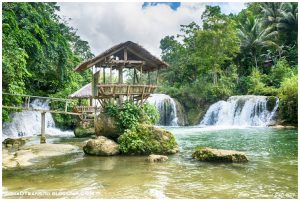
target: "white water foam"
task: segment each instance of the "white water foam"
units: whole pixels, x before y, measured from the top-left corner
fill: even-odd
[[[15,112],[11,114],[11,122],[5,122],[3,125],[3,129],[2,140],[8,138],[12,138],[25,137],[37,135],[41,133],[41,113],[34,111],[24,111],[22,112]],[[73,131],[63,131],[55,127],[55,123],[51,114],[52,113],[46,113],[46,134],[49,135],[70,136],[74,136]],[[39,109],[50,110],[49,102],[42,99],[35,99],[29,106],[35,109]]]
[[[257,96],[248,95],[244,96],[234,96],[230,97],[227,101],[220,101],[210,106],[203,119],[200,123],[200,126],[207,126],[230,127],[235,126],[240,127],[257,126],[261,127],[268,126],[272,121],[278,108],[279,103],[279,99],[276,97],[276,102],[274,108],[270,111],[268,110],[267,105],[267,96]]]
[[[172,99],[169,95],[163,94],[151,94],[151,95],[147,100],[147,102],[155,106],[159,112],[160,114],[160,121],[159,119],[158,125],[169,126],[178,126],[178,120],[176,108],[176,104],[173,98]]]

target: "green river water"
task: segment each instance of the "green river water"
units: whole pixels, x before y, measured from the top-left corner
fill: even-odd
[[[169,157],[168,162],[151,164],[145,161],[145,157],[129,156],[99,157],[85,156],[81,151],[65,156],[55,157],[51,160],[41,161],[45,164],[40,167],[27,168],[22,170],[3,170],[2,189],[4,198],[199,198],[298,198],[298,133],[296,129],[249,128],[245,129],[212,129],[189,127],[180,128],[166,128],[175,134],[177,141],[180,146],[180,153]],[[249,159],[249,163],[237,164],[217,164],[194,161],[191,157],[193,149],[198,146],[207,146],[216,148],[236,150],[245,152]],[[80,144],[83,139],[67,138],[51,138],[53,143],[61,143]]]

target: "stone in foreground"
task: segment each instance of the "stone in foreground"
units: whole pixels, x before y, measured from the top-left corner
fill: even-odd
[[[202,148],[197,148],[197,149],[192,155],[192,157],[200,161],[211,162],[221,162],[236,163],[247,162],[248,160],[245,154],[245,153],[237,151],[230,150],[214,149],[206,147]]]
[[[103,136],[100,136],[95,139],[91,139],[87,141],[86,145],[83,148],[83,150],[86,154],[90,155],[103,156],[111,156],[119,154],[119,145],[115,142]]]
[[[168,160],[168,157],[163,155],[156,155],[152,154],[148,156],[146,160],[146,161],[153,162],[163,162]]]

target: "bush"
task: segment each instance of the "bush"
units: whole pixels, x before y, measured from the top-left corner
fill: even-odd
[[[279,93],[278,95],[280,99],[279,113],[282,120],[287,123],[297,124],[298,120],[298,75],[296,74],[289,78],[287,78],[281,83],[281,87],[279,89]]]
[[[125,133],[118,138],[118,140],[120,151],[124,154],[138,154],[142,155],[147,154],[169,154],[176,153],[178,149],[178,146],[173,135],[168,131],[149,125],[145,124],[139,124],[134,127],[125,131]]]
[[[157,122],[159,118],[159,114],[155,107],[149,104],[144,104],[143,108],[131,101],[126,101],[120,106],[117,104],[113,103],[109,103],[105,108],[105,113],[109,116],[115,119],[116,125],[121,132],[125,131],[126,129],[130,129],[134,127],[139,123],[142,123],[153,124]]]

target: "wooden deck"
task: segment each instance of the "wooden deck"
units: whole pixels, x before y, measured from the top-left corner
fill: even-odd
[[[156,85],[142,85],[124,84],[98,84],[97,86],[98,90],[97,91],[96,97],[101,99],[110,98],[116,98],[120,96],[120,95],[127,96],[134,96],[143,98],[147,97],[154,92],[157,87]]]

